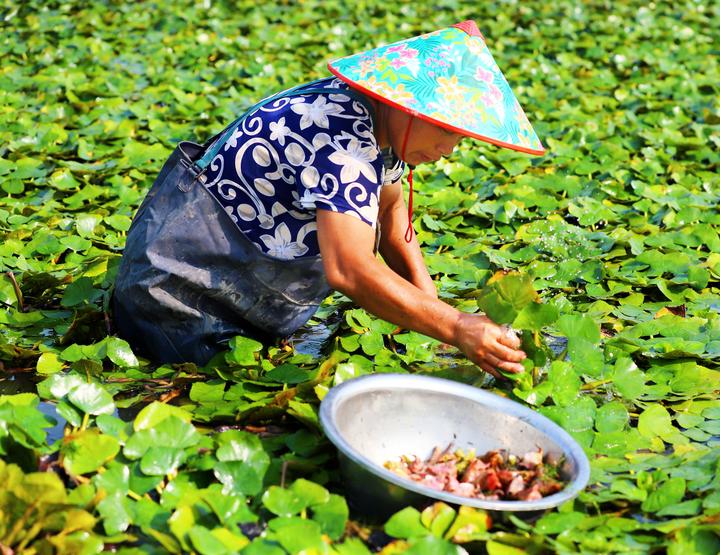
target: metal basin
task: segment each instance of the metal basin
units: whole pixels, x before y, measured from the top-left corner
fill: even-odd
[[[408,505],[422,506],[436,500],[494,511],[536,511],[554,507],[576,496],[587,484],[589,477],[589,462],[581,447],[561,428],[550,420],[520,404],[478,388],[443,379],[403,374],[374,374],[350,380],[330,390],[321,403],[320,421],[328,437],[338,448],[342,475],[346,486],[346,495],[353,509],[366,515],[382,518]],[[434,490],[399,476],[382,467],[387,460],[396,460],[402,455],[415,455],[426,459],[437,445],[443,447],[452,441],[457,449],[474,449],[479,454],[502,447],[519,456],[540,446],[546,453],[566,458],[560,473],[567,486],[559,492],[536,501],[495,501],[470,498]]]

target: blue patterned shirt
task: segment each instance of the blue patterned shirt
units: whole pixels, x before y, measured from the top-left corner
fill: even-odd
[[[372,118],[363,104],[341,93],[349,87],[339,79],[330,78],[308,86],[338,88],[338,94],[309,94],[280,99],[264,106],[249,115],[229,139],[208,167],[206,186],[249,240],[268,255],[283,259],[291,259],[318,255],[316,209],[322,209],[347,214],[357,218],[374,228],[377,222],[380,191],[383,185],[393,183],[402,177],[405,165],[390,151],[381,151],[374,136]]]

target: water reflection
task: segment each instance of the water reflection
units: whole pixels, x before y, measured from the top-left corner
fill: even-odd
[[[288,342],[297,353],[310,355],[316,358],[320,358],[326,346],[336,330],[338,326],[329,326],[324,323],[318,323],[304,326],[288,338]]]

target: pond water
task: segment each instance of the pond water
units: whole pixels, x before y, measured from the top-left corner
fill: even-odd
[[[431,375],[482,387],[493,381],[486,374],[478,372],[477,367],[471,364],[454,349],[438,353],[433,362],[423,364],[421,368],[415,368],[418,373]],[[319,323],[305,326],[289,338],[288,342],[297,353],[310,355],[314,358],[320,358],[325,355],[338,325],[325,323]],[[21,393],[35,393],[38,376],[30,373],[17,373],[0,380],[0,395],[11,395]],[[52,419],[57,423],[47,429],[47,443],[51,444],[62,438],[66,420],[56,412],[56,403],[41,401],[37,407],[44,414]],[[116,408],[113,415],[127,422],[132,421],[143,406],[139,404],[128,408]],[[555,355],[562,353],[568,344],[564,337],[545,335],[546,342]]]

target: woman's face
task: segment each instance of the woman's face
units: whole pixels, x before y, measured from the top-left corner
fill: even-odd
[[[411,116],[399,110],[391,110],[388,128],[389,134],[389,141],[394,152],[408,164],[414,166],[424,163],[436,161],[442,157],[449,155],[463,136],[457,133],[447,130],[416,117]],[[401,153],[407,127],[412,117],[410,133],[404,156]]]

